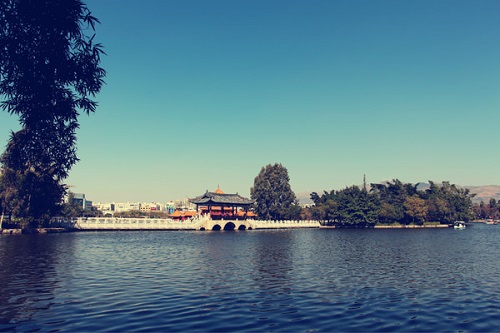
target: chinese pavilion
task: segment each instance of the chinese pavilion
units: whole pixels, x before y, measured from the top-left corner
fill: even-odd
[[[215,220],[220,219],[237,219],[244,220],[250,217],[255,217],[254,213],[249,211],[250,206],[256,201],[241,196],[238,194],[226,194],[219,188],[214,192],[206,192],[205,194],[189,200],[192,203],[196,204],[196,209],[201,211],[202,214],[210,214],[210,217]]]

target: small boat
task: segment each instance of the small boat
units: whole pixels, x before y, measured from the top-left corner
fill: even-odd
[[[461,221],[456,221],[454,224],[454,229],[461,230],[465,229],[466,227],[465,222]]]

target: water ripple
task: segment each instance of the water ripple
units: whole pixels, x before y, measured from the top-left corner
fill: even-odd
[[[500,264],[494,254],[500,250],[498,240],[500,228],[474,226],[465,233],[457,233],[452,230],[292,230],[237,232],[106,232],[0,238],[0,331],[62,331],[66,332],[119,331],[149,332],[154,331],[290,331],[319,332],[342,331],[461,331],[465,332],[492,331],[498,328]]]

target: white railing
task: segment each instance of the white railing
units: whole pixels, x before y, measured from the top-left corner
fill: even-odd
[[[206,215],[204,216],[198,216],[184,221],[169,219],[143,218],[125,218],[103,217],[79,218],[73,221],[73,225],[75,229],[84,230],[198,230],[202,229],[211,230],[214,224],[222,225],[232,220],[223,221],[225,220],[216,221],[212,220]],[[320,222],[311,220],[247,220],[243,221],[238,221],[238,224],[245,225],[247,229],[276,229],[299,228],[320,228]]]
[[[73,226],[77,229],[84,230],[195,230],[199,229],[206,218],[204,217],[197,217],[182,221],[170,219],[148,218],[124,218],[102,217],[96,217],[94,218],[78,218]]]

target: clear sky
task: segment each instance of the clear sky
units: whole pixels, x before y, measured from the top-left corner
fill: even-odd
[[[88,7],[100,20],[95,39],[103,44],[107,53],[102,64],[107,71],[106,85],[98,96],[99,108],[93,116],[81,116],[81,127],[78,133],[78,153],[81,160],[72,170],[67,182],[75,192],[84,192],[92,201],[165,201],[198,195],[219,185],[226,192],[248,196],[255,177],[263,165],[279,162],[288,169],[294,192],[331,190],[362,183],[364,173],[369,183],[398,178],[404,182],[447,181],[462,185],[500,184],[500,157],[498,145],[500,134],[500,0],[373,1],[369,0],[280,1],[92,0],[86,0]],[[10,130],[18,128],[17,119],[0,111],[0,144],[4,147]]]

